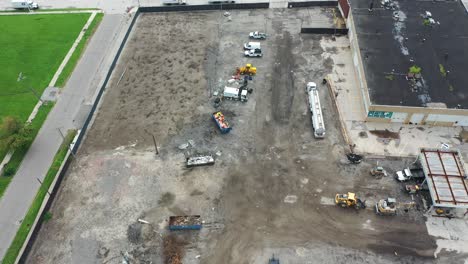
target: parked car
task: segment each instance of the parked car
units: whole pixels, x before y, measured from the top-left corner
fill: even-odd
[[[411,169],[409,168],[405,168],[404,170],[396,172],[396,176],[397,180],[401,182],[410,180],[411,179],[421,179],[425,178],[425,176],[424,171],[420,168],[415,168]]]
[[[244,50],[260,49],[261,49],[260,42],[247,42],[249,43],[244,43]]]
[[[262,51],[261,49],[254,49],[252,50],[246,50],[244,53],[245,56],[250,57],[261,57],[263,56]]]

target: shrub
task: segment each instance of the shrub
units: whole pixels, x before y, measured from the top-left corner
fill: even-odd
[[[7,177],[12,176],[16,173],[16,169],[17,168],[13,167],[6,166],[3,173],[3,176]]]

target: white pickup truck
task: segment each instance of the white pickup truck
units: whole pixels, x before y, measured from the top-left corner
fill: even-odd
[[[244,51],[244,55],[247,57],[262,57],[263,55],[262,50],[258,48],[259,49],[248,50]]]
[[[407,168],[404,169],[396,172],[396,179],[401,182],[407,181],[411,179],[420,179],[425,177],[424,172],[422,169],[416,168],[413,169]]]
[[[254,31],[256,32],[250,32],[249,34],[249,38],[254,39],[266,39],[267,36],[266,33],[262,33],[258,31]]]

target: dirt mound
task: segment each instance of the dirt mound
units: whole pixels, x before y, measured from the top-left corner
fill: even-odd
[[[180,264],[184,263],[182,261],[184,253],[183,248],[186,244],[186,242],[172,234],[168,235],[163,238],[163,247],[164,263],[167,264]]]

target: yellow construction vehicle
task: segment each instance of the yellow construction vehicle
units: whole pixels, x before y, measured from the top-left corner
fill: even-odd
[[[244,66],[236,68],[236,75],[255,75],[257,71],[256,67],[253,67],[252,64],[249,63]]]
[[[362,201],[358,198],[357,198],[355,193],[349,192],[346,194],[336,194],[335,199],[335,204],[340,206],[344,208],[351,207],[353,207],[357,209],[362,209],[366,207],[365,202]]]
[[[376,214],[379,215],[383,215],[387,216],[388,215],[396,215],[397,211],[397,203],[395,198],[388,198],[386,199],[382,199],[377,202],[375,206]]]

